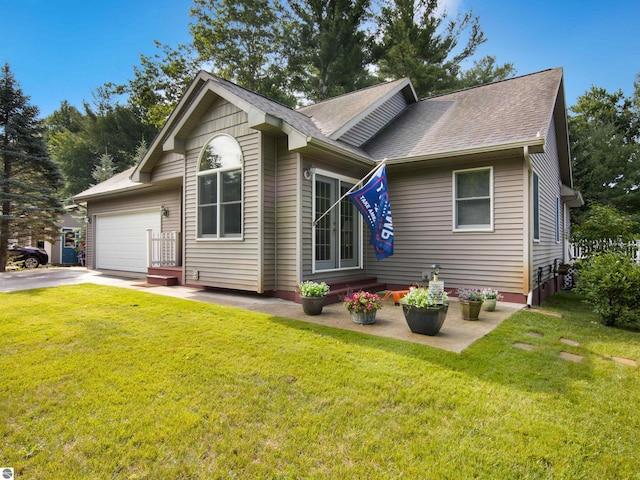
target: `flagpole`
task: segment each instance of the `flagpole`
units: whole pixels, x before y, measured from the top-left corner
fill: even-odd
[[[335,202],[330,208],[325,211],[322,215],[312,222],[312,226],[315,227],[319,221],[323,218],[332,210],[349,194],[359,187],[367,179],[371,177],[376,173],[386,164],[387,158],[385,158],[358,182],[350,189]]]

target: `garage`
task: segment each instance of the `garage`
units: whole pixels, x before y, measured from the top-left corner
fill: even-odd
[[[105,214],[96,216],[95,222],[96,254],[95,265],[97,269],[114,270],[132,272],[147,273],[146,229],[150,228],[157,232],[161,231],[161,217],[160,210],[156,208],[152,210],[145,210],[115,214]]]

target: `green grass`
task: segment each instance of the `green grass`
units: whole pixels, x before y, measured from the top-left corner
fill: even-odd
[[[563,312],[563,319],[522,311],[459,355],[428,347],[229,308],[103,286],[79,285],[0,294],[0,466],[14,467],[19,478],[109,479],[246,478],[385,478],[412,479],[525,478],[584,479],[637,478],[640,471],[639,369],[612,362],[610,355],[640,360],[640,334],[603,327],[574,295],[559,295],[547,306]],[[582,355],[586,359],[578,365],[558,358],[561,350]],[[513,347],[515,341],[536,346],[530,353]],[[578,348],[559,343],[561,336],[582,343]],[[540,339],[527,335],[532,331],[544,334]]]

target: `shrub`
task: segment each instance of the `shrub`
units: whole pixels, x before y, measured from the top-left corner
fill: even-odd
[[[594,311],[600,315],[603,324],[609,326],[622,323],[637,322],[639,318],[640,304],[638,297],[640,290],[640,268],[633,259],[623,254],[609,252],[607,253],[596,253],[582,263],[577,284],[577,291],[585,296],[587,301],[592,304]]]

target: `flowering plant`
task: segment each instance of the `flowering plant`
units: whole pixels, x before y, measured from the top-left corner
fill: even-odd
[[[473,288],[460,288],[456,290],[460,301],[467,301],[465,302],[474,301],[484,301],[485,297],[483,292],[479,289]]]
[[[423,308],[440,306],[448,304],[448,297],[446,292],[440,292],[441,298],[437,298],[428,288],[422,287],[412,287],[407,295],[404,296],[400,301],[400,303]]]
[[[343,304],[350,313],[365,313],[378,310],[382,308],[380,297],[378,295],[364,291],[359,291],[343,299]]]
[[[306,281],[298,284],[298,291],[302,297],[322,297],[326,295],[329,291],[330,287],[324,282],[319,283],[311,281]]]
[[[490,288],[484,288],[482,292],[484,296],[485,299],[489,300],[493,299],[498,300],[502,300],[503,296],[499,294],[499,292]]]

